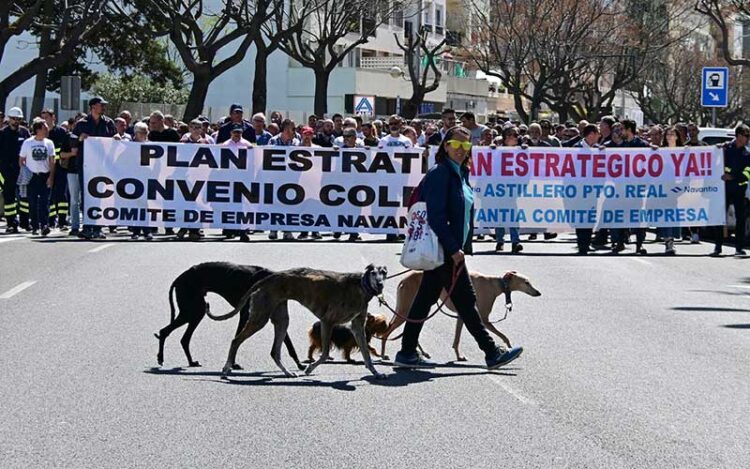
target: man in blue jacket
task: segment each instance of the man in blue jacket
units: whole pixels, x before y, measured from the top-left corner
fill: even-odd
[[[746,148],[750,139],[750,127],[741,123],[735,130],[735,139],[724,147],[724,173],[721,178],[725,183],[726,204],[725,211],[731,203],[734,207],[736,223],[735,236],[736,236],[735,255],[742,256],[746,254],[744,250],[746,219],[746,194],[750,177],[750,155]],[[716,227],[715,250],[710,255],[715,258],[721,255],[724,240],[723,227]]]

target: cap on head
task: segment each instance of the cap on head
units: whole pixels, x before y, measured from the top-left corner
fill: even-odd
[[[13,118],[23,119],[23,111],[18,107],[12,107],[8,112],[6,117]]]
[[[302,135],[314,135],[315,132],[314,131],[311,127],[307,126],[304,126],[301,130]]]
[[[236,124],[234,124],[231,128],[231,132],[237,132],[241,133],[244,131],[244,127],[242,124],[238,123]]]
[[[105,99],[100,96],[96,96],[96,97],[90,99],[88,103],[89,107],[92,107],[98,104],[106,105],[109,104]]]
[[[244,113],[243,109],[242,105],[235,103],[230,106],[230,114],[236,112]]]

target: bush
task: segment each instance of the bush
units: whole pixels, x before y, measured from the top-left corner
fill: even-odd
[[[188,99],[188,91],[175,88],[169,85],[162,85],[154,82],[148,77],[141,75],[129,77],[121,77],[110,74],[104,74],[99,76],[91,88],[91,92],[95,95],[101,96],[109,102],[108,112],[111,116],[119,113],[122,103],[128,102],[133,103],[144,103],[185,104]]]

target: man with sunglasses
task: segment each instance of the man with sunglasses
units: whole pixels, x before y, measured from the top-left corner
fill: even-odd
[[[397,147],[408,148],[412,148],[413,146],[412,141],[407,137],[401,134],[401,131],[403,122],[400,116],[394,114],[389,117],[388,122],[389,134],[381,139],[379,143],[379,148]]]
[[[8,111],[8,125],[0,133],[0,183],[2,187],[4,202],[4,213],[7,223],[6,233],[18,233],[18,227],[17,216],[20,212],[17,201],[17,182],[20,171],[20,163],[19,158],[21,146],[25,140],[31,137],[30,132],[20,124],[23,117],[23,111],[15,106]],[[28,226],[28,212],[24,210],[21,214],[21,226]]]

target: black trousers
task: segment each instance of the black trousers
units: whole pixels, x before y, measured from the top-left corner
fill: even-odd
[[[497,346],[482,322],[477,308],[475,292],[472,285],[466,268],[462,268],[451,295],[451,299],[467,328],[485,354],[491,354],[496,350]],[[448,291],[451,285],[453,270],[453,261],[446,253],[446,262],[435,270],[425,271],[420,286],[408,315],[409,319],[424,319],[429,313],[432,306],[436,304],[443,289]],[[424,323],[415,323],[407,322],[405,325],[401,350],[407,353],[412,353],[416,352],[420,332]]]
[[[576,229],[577,245],[579,252],[584,252],[589,251],[593,233],[593,229]]]
[[[725,210],[727,210],[730,204],[734,206],[736,225],[735,233],[736,237],[736,250],[744,249],[745,243],[746,211],[745,199],[744,192],[726,192],[726,201]],[[720,250],[722,249],[724,241],[723,227],[720,226],[715,228],[715,249]]]
[[[63,226],[67,223],[67,219],[69,208],[67,176],[67,172],[57,164],[56,167],[53,187],[50,192],[49,221],[49,226]]]

